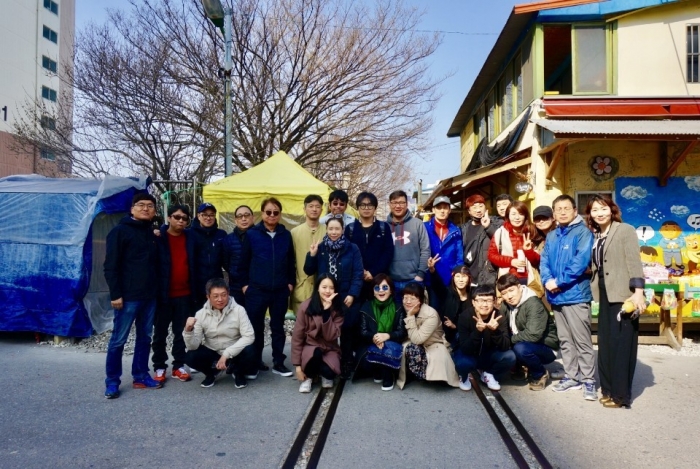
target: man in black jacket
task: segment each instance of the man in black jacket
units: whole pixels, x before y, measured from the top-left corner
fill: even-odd
[[[193,222],[188,234],[193,235],[194,245],[194,276],[192,284],[197,309],[201,309],[207,299],[205,288],[206,283],[213,278],[223,278],[224,257],[223,252],[223,240],[228,234],[223,230],[218,228],[216,218],[216,207],[210,203],[203,203],[198,207],[197,218]]]
[[[158,287],[157,265],[158,261],[158,249],[152,227],[152,220],[155,215],[155,199],[151,194],[141,193],[134,196],[131,209],[131,216],[125,217],[107,236],[104,270],[106,280],[110,291],[111,305],[114,310],[114,325],[106,356],[106,386],[105,397],[109,399],[119,398],[120,393],[119,388],[122,371],[122,353],[132,325],[136,322],[136,339],[132,365],[133,387],[137,389],[156,389],[162,387],[162,383],[153,379],[148,373],[148,363]]]
[[[237,304],[245,307],[245,297],[242,291],[242,285],[239,273],[239,265],[242,253],[242,248],[245,238],[247,230],[254,225],[254,218],[252,209],[246,205],[242,205],[237,207],[234,213],[235,221],[236,226],[232,232],[225,237],[222,243],[223,245],[224,267],[228,274],[230,293],[234,298]]]
[[[495,377],[511,369],[515,363],[516,359],[514,352],[509,348],[511,344],[506,324],[503,317],[494,305],[496,297],[493,287],[486,285],[475,287],[472,301],[476,312],[471,318],[468,314],[461,314],[458,321],[459,341],[459,347],[454,356],[455,367],[460,377],[460,389],[467,391],[471,389],[468,374],[481,369],[481,380],[492,390],[500,390],[500,385]]]

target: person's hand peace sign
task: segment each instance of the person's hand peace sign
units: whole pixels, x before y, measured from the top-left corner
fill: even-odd
[[[431,273],[436,271],[435,270],[435,264],[441,259],[438,253],[433,257],[429,257],[427,263],[429,269]]]
[[[533,249],[534,245],[532,240],[531,239],[530,233],[524,233],[523,236],[523,250],[529,250]]]
[[[309,252],[312,257],[315,257],[318,252],[318,250],[319,242],[316,240],[312,240],[312,244],[311,244]]]
[[[500,316],[496,317],[496,311],[494,310],[489,321],[486,325],[489,329],[494,330],[498,328],[499,324],[499,320],[501,320],[503,316]]]

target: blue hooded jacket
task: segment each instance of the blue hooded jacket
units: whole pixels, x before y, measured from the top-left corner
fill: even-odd
[[[586,273],[590,265],[594,238],[591,232],[584,222],[582,216],[578,215],[568,226],[559,226],[548,234],[540,262],[540,272],[542,284],[546,285],[549,280],[554,279],[561,291],[556,293],[546,292],[549,303],[553,305],[568,305],[584,303],[589,303],[593,300],[590,285],[590,274]]]
[[[445,286],[450,286],[452,278],[452,270],[455,266],[464,264],[463,255],[464,247],[463,249],[462,234],[460,228],[448,220],[448,233],[444,240],[441,242],[435,230],[435,219],[434,217],[424,224],[430,241],[431,257],[439,254],[440,260],[435,264],[435,268]],[[430,274],[426,279],[430,284]]]

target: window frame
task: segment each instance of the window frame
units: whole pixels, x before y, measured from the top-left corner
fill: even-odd
[[[47,26],[43,24],[43,30],[42,34],[44,38],[56,44],[58,43],[58,33]]]
[[[50,12],[55,14],[58,16],[59,12],[58,14],[59,7],[58,3],[52,0],[44,0],[43,4],[45,9],[49,10]]]
[[[40,149],[40,157],[42,160],[51,161],[56,161],[56,154],[48,149],[44,148]]]
[[[686,83],[700,83],[700,23],[688,23],[686,26],[686,40],[687,44],[686,49]],[[694,28],[695,45],[699,49],[693,50],[693,30]],[[691,75],[693,71],[691,66],[694,61],[694,77]]]
[[[57,73],[57,62],[48,57],[44,55],[42,55],[42,67],[52,73]]]
[[[571,50],[572,96],[601,95],[613,95],[613,53],[612,49],[613,39],[613,23],[571,23]],[[603,91],[578,91],[578,79],[577,68],[579,64],[576,55],[577,43],[576,29],[592,28],[593,27],[599,27],[603,29],[605,34],[605,51],[606,81],[606,89]]]
[[[40,126],[45,129],[51,130],[55,130],[56,128],[56,120],[53,118],[47,115],[42,115],[41,118],[40,122]]]
[[[42,85],[42,98],[52,102],[57,102],[57,91],[44,85]]]

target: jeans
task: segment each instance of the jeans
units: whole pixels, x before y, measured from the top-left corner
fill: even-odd
[[[455,365],[456,371],[463,381],[467,379],[467,375],[474,372],[478,369],[489,373],[496,377],[511,369],[514,365],[516,361],[516,356],[512,350],[503,351],[495,350],[488,350],[477,356],[467,355],[458,349],[454,354],[453,358]]]
[[[513,345],[513,350],[515,354],[517,361],[527,366],[529,377],[536,380],[542,377],[545,373],[544,364],[552,363],[556,357],[554,351],[549,347],[543,344],[528,342],[519,342]]]
[[[207,377],[214,376],[219,372],[215,367],[221,356],[219,353],[201,344],[197,349],[188,351],[186,355],[185,361],[187,365],[201,372]],[[247,346],[236,356],[227,361],[227,365],[232,365],[234,375],[240,373],[243,375],[256,375],[258,368],[258,363],[255,358],[255,348],[252,344]]]
[[[265,313],[269,310],[270,317],[271,339],[273,362],[277,364],[284,364],[286,357],[284,353],[285,340],[284,323],[284,317],[287,311],[290,292],[286,286],[271,291],[249,286],[245,294],[246,309],[255,333],[255,346],[258,363],[262,361],[262,353],[264,346],[264,325]]]
[[[193,301],[189,295],[181,297],[170,298],[165,302],[159,302],[156,310],[152,349],[153,353],[152,359],[154,371],[160,369],[167,369],[166,363],[168,356],[166,349],[167,338],[170,324],[172,323],[172,331],[174,335],[172,349],[172,363],[174,371],[184,365],[186,350],[182,334],[187,318],[194,315]]]
[[[114,323],[112,335],[108,347],[106,362],[106,386],[113,385],[119,386],[121,382],[123,350],[133,324],[136,323],[136,336],[134,353],[132,363],[132,376],[134,381],[140,381],[150,376],[148,372],[148,361],[152,337],[156,300],[138,300],[136,301],[124,301],[122,310],[114,310]]]

